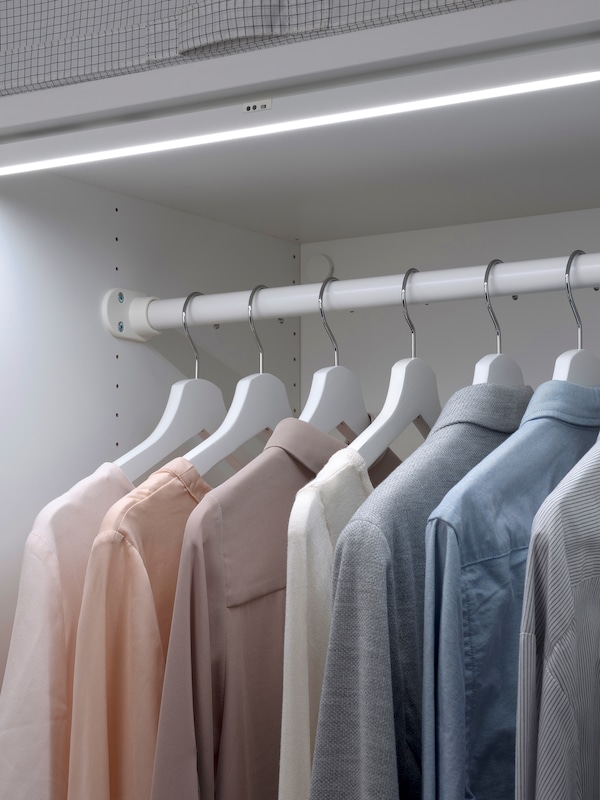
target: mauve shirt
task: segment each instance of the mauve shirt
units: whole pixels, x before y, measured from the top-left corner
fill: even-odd
[[[277,800],[281,719],[288,521],[297,491],[318,473],[332,454],[344,446],[342,442],[297,419],[285,419],[276,428],[262,453],[234,476],[208,494],[191,515],[186,526],[163,691],[152,793],[153,800]]]

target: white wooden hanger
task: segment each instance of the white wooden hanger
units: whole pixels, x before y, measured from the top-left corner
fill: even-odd
[[[334,366],[323,368],[314,373],[308,398],[298,419],[306,422],[327,433],[337,428],[346,436],[353,438],[371,423],[364,401],[360,384],[356,375],[348,369],[339,365],[339,352],[337,343],[327,322],[323,308],[323,299],[324,291],[329,282],[339,280],[331,275],[322,282],[318,300],[322,322],[334,348]]]
[[[441,413],[436,377],[430,366],[416,356],[416,343],[415,330],[408,315],[406,304],[406,285],[409,275],[419,270],[409,269],[404,276],[402,291],[402,303],[405,318],[411,330],[412,338],[412,358],[402,360],[393,365],[386,398],[383,408],[372,423],[350,444],[364,459],[367,467],[371,466],[412,422],[425,437]]]
[[[569,257],[565,273],[565,281],[569,300],[578,328],[578,349],[566,351],[556,359],[553,376],[553,380],[565,380],[589,387],[595,387],[600,386],[600,359],[590,351],[583,349],[582,344],[582,322],[573,299],[570,282],[570,272],[573,261],[579,255],[583,255],[585,251],[575,250]]]
[[[200,474],[205,474],[235,451],[264,430],[272,430],[283,419],[292,416],[286,389],[282,381],[272,374],[263,372],[263,349],[255,329],[253,318],[253,300],[256,293],[266,286],[260,285],[252,290],[248,303],[248,315],[250,327],[259,349],[259,373],[242,378],[237,384],[231,405],[221,425],[208,439],[198,445],[185,456],[196,468]]]
[[[216,430],[225,417],[226,408],[221,391],[215,384],[198,377],[199,367],[199,359],[198,352],[189,332],[186,320],[187,306],[192,298],[202,293],[194,292],[186,298],[182,312],[183,327],[195,354],[195,378],[178,381],[171,388],[166,407],[160,420],[153,432],[142,442],[114,462],[133,483],[194,436],[202,432],[210,432]]]
[[[489,314],[496,329],[497,347],[497,353],[484,356],[476,363],[473,380],[473,384],[490,383],[517,387],[524,386],[524,381],[521,369],[515,360],[501,352],[501,333],[498,321],[492,309],[488,287],[488,280],[491,269],[497,264],[504,263],[498,259],[494,259],[488,264],[484,278],[484,293]]]

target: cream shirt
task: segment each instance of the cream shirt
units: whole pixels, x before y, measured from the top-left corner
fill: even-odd
[[[93,542],[104,516],[113,504],[134,488],[120,469],[107,462],[45,507],[38,515],[26,542],[21,570],[17,608],[0,702],[0,797],[7,800],[66,800],[67,786],[76,631],[80,612],[86,566]]]
[[[287,594],[285,616],[283,696],[279,786],[279,800],[305,800],[309,797],[311,768],[319,707],[331,621],[332,564],[334,548],[340,534],[354,513],[374,490],[363,458],[349,447],[335,453],[315,478],[298,492],[290,516],[288,531],[287,574]]]
[[[183,534],[188,517],[209,488],[192,465],[183,458],[176,458],[156,472],[109,511],[94,542],[87,569],[76,647],[68,800],[148,800],[150,793],[160,701]]]

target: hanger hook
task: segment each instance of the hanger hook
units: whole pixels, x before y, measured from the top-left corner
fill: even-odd
[[[501,330],[497,319],[492,307],[490,297],[488,283],[489,275],[493,267],[504,262],[499,259],[493,259],[487,266],[484,278],[484,294],[488,310],[496,331],[497,349],[497,354],[501,354],[502,350],[501,345]]]
[[[195,344],[188,329],[186,317],[187,308],[189,303],[194,297],[204,295],[200,292],[192,292],[186,297],[182,310],[182,322],[184,330],[195,355],[195,379],[198,379],[199,375],[199,355]]]
[[[250,327],[259,350],[259,373],[263,373],[264,350],[257,334],[256,331],[253,318],[253,301],[255,295],[258,291],[269,287],[263,285],[258,285],[251,292],[248,302],[248,316]]]
[[[406,297],[406,287],[409,276],[413,273],[419,272],[419,270],[415,268],[410,268],[405,272],[402,285],[401,296],[404,316],[411,331],[412,350],[411,348],[412,358],[416,358],[416,339],[415,328],[408,315]]]
[[[571,267],[575,257],[586,254],[581,250],[575,250],[570,254],[567,264],[565,274],[565,280],[570,306],[575,318],[578,330],[578,344],[577,349],[582,350],[582,325],[581,318],[576,307],[572,294],[570,282],[570,275]]]
[[[323,299],[325,288],[330,282],[339,280],[334,276],[330,276],[324,280],[321,286],[318,300],[320,313],[323,324],[333,346],[334,350],[334,366],[339,366],[339,352],[337,343],[335,338],[326,319],[323,306]]]

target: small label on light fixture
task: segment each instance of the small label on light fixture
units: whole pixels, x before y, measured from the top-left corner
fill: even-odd
[[[243,105],[242,109],[244,113],[250,113],[267,110],[271,109],[272,103],[272,99],[263,99],[261,100],[256,100],[248,101]]]

